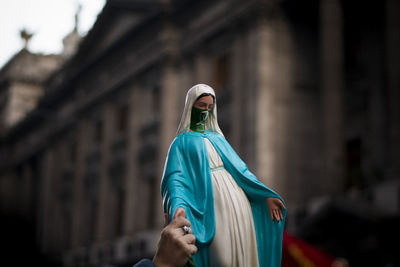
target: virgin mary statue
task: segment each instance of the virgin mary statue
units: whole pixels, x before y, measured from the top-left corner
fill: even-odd
[[[282,198],[275,192],[260,182],[236,153],[224,137],[217,121],[217,104],[215,92],[212,88],[204,84],[198,84],[191,88],[187,93],[184,109],[176,137],[169,148],[161,184],[164,210],[172,218],[179,206],[185,210],[187,219],[191,222],[192,231],[196,238],[197,253],[193,255],[194,264],[199,267],[208,266],[277,267],[281,265],[282,239],[286,209]]]

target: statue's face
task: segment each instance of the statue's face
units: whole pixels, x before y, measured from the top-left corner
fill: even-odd
[[[212,97],[210,96],[203,96],[196,101],[193,106],[196,108],[201,109],[208,110],[212,110],[214,106],[214,102]]]

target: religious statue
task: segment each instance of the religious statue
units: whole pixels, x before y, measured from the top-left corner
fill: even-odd
[[[286,208],[282,198],[275,192],[260,182],[236,153],[224,137],[217,121],[217,99],[214,91],[209,85],[199,84],[191,88],[187,93],[184,109],[176,136],[169,149],[161,185],[164,209],[171,219],[179,207],[185,209],[186,217],[191,223],[191,229],[196,238],[197,253],[193,255],[193,260],[196,267],[210,266],[277,267],[281,265],[282,238],[286,213]]]

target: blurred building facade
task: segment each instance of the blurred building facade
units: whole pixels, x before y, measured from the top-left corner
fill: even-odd
[[[17,124],[20,120],[24,118],[26,114],[36,107],[38,101],[44,93],[43,83],[49,76],[53,72],[62,64],[62,57],[55,55],[46,55],[34,54],[23,48],[19,53],[12,58],[2,69],[0,75],[1,86],[0,91],[1,108],[0,113],[0,124],[1,134],[4,135],[8,129]]]
[[[337,202],[357,214],[365,212],[366,216],[398,216],[400,211],[400,108],[400,75],[399,4],[396,0],[376,1],[351,1],[327,0],[299,1],[235,0],[203,1],[181,0],[113,0],[107,2],[92,29],[82,41],[74,54],[45,81],[45,94],[25,118],[3,133],[1,141],[0,207],[3,214],[22,217],[34,226],[35,240],[43,253],[67,266],[130,265],[142,257],[152,257],[163,217],[159,186],[164,162],[169,145],[174,137],[183,107],[186,91],[196,83],[206,83],[216,89],[220,127],[228,140],[260,180],[280,193],[289,207],[288,230],[300,235],[308,230],[306,222]],[[338,256],[348,256],[345,251],[337,250]]]

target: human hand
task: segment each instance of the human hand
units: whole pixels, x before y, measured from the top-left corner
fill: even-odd
[[[283,203],[280,199],[276,198],[266,198],[266,201],[270,212],[271,220],[275,220],[274,219],[279,222],[279,221],[284,219],[283,218],[282,210],[286,209],[285,205]]]
[[[188,234],[185,234],[182,228],[184,226],[190,227],[190,223],[185,217],[186,215],[184,208],[178,208],[175,213],[174,218],[163,230],[159,241],[158,246],[153,262],[157,267],[176,266],[184,266],[187,261],[191,258],[191,256],[197,252],[197,248],[195,245],[195,237],[192,233],[192,230],[189,228]]]

